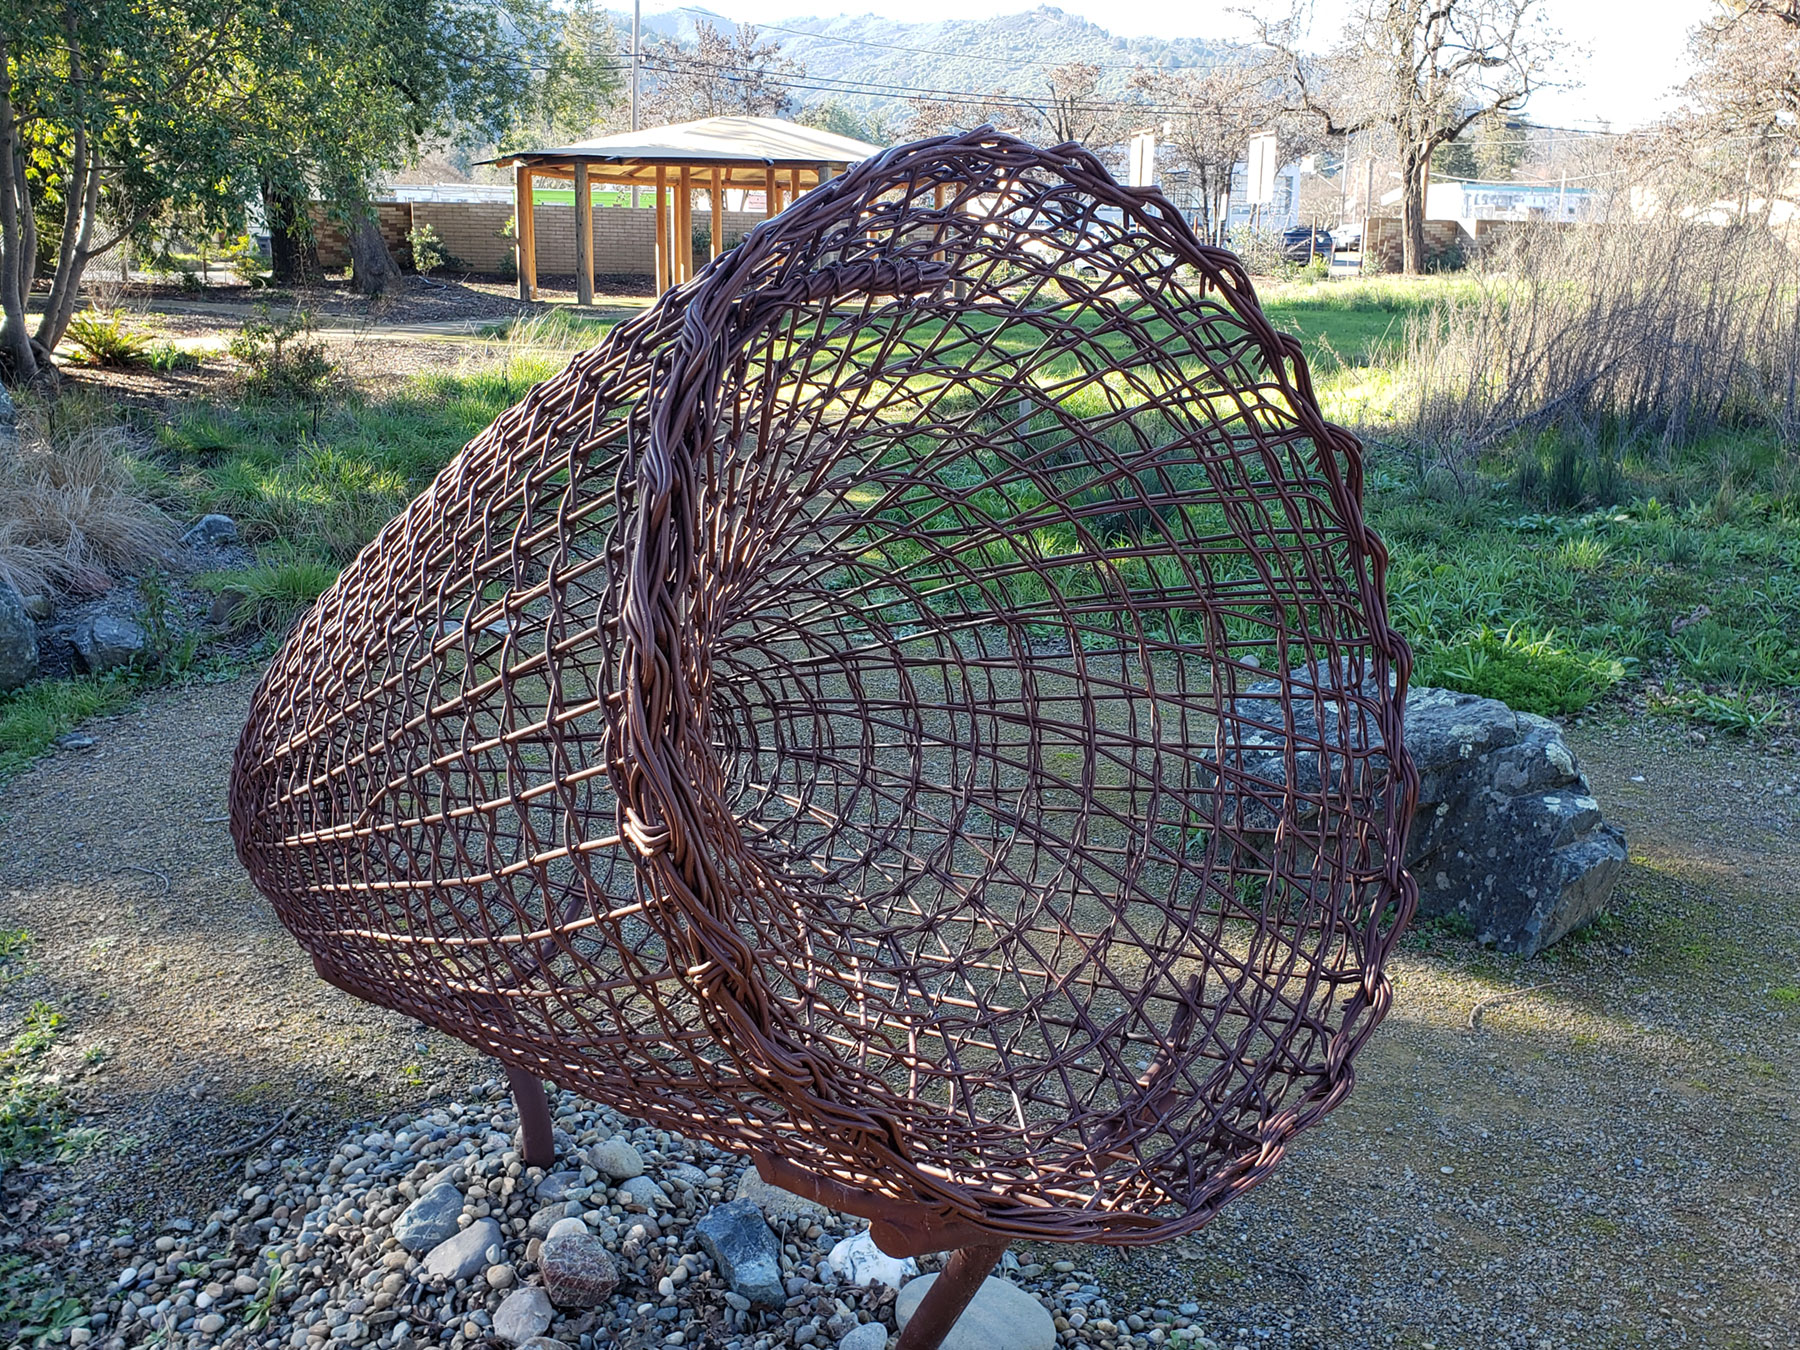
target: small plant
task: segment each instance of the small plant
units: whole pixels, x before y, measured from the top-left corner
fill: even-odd
[[[1621,661],[1555,646],[1553,632],[1534,639],[1511,626],[1502,634],[1484,626],[1463,639],[1420,653],[1417,678],[1421,681],[1500,700],[1515,709],[1546,716],[1579,712],[1588,706],[1625,676]]]
[[[432,225],[426,224],[413,226],[407,235],[415,270],[421,274],[427,274],[449,266],[460,266],[459,262],[445,247]]]
[[[247,1330],[257,1331],[269,1321],[279,1292],[289,1276],[289,1269],[271,1258],[268,1267],[268,1287],[247,1304],[244,1313],[244,1324]]]
[[[1784,712],[1779,702],[1772,698],[1754,702],[1746,693],[1733,691],[1720,694],[1697,692],[1676,695],[1657,702],[1655,706],[1658,711],[1673,713],[1725,730],[1737,731],[1747,735],[1762,731],[1780,722]]]
[[[252,238],[247,235],[239,235],[230,240],[220,254],[220,260],[247,285],[256,287],[266,283],[270,273],[270,262],[260,251]]]
[[[201,363],[198,355],[166,340],[149,345],[144,354],[144,362],[152,371],[165,374],[198,369]]]
[[[39,1153],[55,1144],[68,1120],[64,1092],[38,1074],[35,1064],[60,1033],[64,1018],[41,999],[27,1009],[22,1029],[0,1054],[0,1164]]]
[[[128,326],[119,311],[92,307],[74,316],[68,325],[67,338],[83,352],[91,363],[102,366],[123,367],[141,364],[145,361],[149,348],[148,340]]]
[[[305,559],[263,564],[231,572],[207,574],[197,579],[197,584],[215,594],[238,597],[225,621],[235,627],[254,625],[266,629],[283,628],[332,584],[340,569],[328,563]]]
[[[311,316],[303,310],[291,310],[277,318],[267,305],[259,305],[253,318],[232,337],[229,347],[230,356],[246,369],[246,385],[254,392],[268,396],[303,400],[316,398],[322,394],[337,369],[326,353],[323,342],[315,337]]]
[[[181,631],[174,592],[160,569],[151,568],[146,571],[138,583],[139,596],[143,606],[143,620],[146,637],[144,656],[147,667],[166,677],[182,674],[191,665],[198,643],[198,633]]]

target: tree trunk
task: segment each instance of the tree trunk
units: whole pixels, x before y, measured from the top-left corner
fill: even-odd
[[[270,232],[271,280],[274,285],[285,287],[316,285],[324,278],[314,235],[302,204],[290,194],[265,184],[263,192],[264,211]]]
[[[73,316],[85,267],[97,250],[90,247],[98,214],[101,182],[98,164],[90,163],[86,130],[78,126],[65,185],[65,214],[56,270],[34,340],[44,352],[54,351]]]
[[[403,275],[382,238],[373,204],[365,200],[349,205],[348,241],[352,259],[353,278],[359,292],[367,296],[381,297],[398,290],[403,283]]]
[[[20,222],[21,209],[30,210],[28,190],[18,174],[19,158],[16,151],[16,127],[10,95],[8,52],[5,42],[0,39],[0,314],[0,375],[7,383],[24,384],[38,375],[38,363],[26,327],[25,292],[36,258],[27,259],[23,251],[25,231]]]
[[[1403,153],[1401,202],[1402,220],[1403,270],[1406,275],[1422,275],[1426,259],[1425,220],[1425,191],[1429,168],[1429,153],[1412,150]]]

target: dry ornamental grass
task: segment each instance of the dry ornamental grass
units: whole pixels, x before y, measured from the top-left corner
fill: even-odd
[[[36,408],[21,409],[17,446],[0,450],[0,577],[22,594],[93,588],[102,577],[133,568],[160,555],[172,540],[171,522],[164,512],[137,493],[126,459],[127,433],[119,424],[75,418],[55,419]]]

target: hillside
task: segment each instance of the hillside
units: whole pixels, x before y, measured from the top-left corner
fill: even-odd
[[[761,32],[806,67],[808,86],[793,91],[803,105],[833,99],[861,113],[902,111],[908,91],[954,91],[980,94],[1002,88],[1015,93],[1042,93],[1047,72],[1059,65],[1081,60],[1107,68],[1106,89],[1119,92],[1135,65],[1194,66],[1230,58],[1232,44],[1195,38],[1122,38],[1085,19],[1047,5],[1035,9],[986,19],[909,23],[872,15],[795,18],[761,26]],[[694,32],[691,10],[645,16],[645,35],[674,33],[686,39]],[[629,13],[614,16],[622,34],[629,32]]]

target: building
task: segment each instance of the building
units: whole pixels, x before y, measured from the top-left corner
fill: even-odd
[[[1591,189],[1553,183],[1495,182],[1433,178],[1427,186],[1426,219],[1468,222],[1480,220],[1577,222],[1596,219],[1601,208],[1599,198]]]

